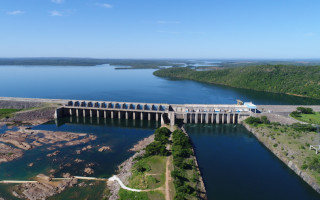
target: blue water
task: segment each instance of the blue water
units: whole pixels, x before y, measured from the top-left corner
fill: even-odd
[[[59,119],[58,125],[52,122],[40,125],[33,128],[33,130],[64,131],[68,132],[93,134],[97,136],[97,139],[85,144],[81,144],[73,146],[67,146],[53,150],[47,149],[50,145],[44,145],[25,152],[22,158],[6,163],[0,164],[0,171],[6,173],[0,173],[0,180],[27,180],[39,174],[40,173],[49,174],[50,169],[55,169],[56,171],[54,175],[57,177],[61,177],[63,173],[67,172],[76,175],[84,175],[83,171],[86,163],[92,162],[96,164],[93,168],[95,172],[92,176],[107,178],[114,174],[118,165],[131,156],[134,152],[127,151],[136,143],[146,137],[150,136],[159,125],[155,122],[145,121],[101,119],[101,120],[87,118],[84,122],[82,117],[78,122],[75,118],[71,123],[70,118]],[[88,145],[95,147],[91,150],[82,152],[81,154],[76,154],[76,151]],[[100,146],[110,146],[112,150],[104,152],[97,152]],[[57,157],[46,157],[47,154],[52,153],[57,150],[61,151]],[[58,168],[61,163],[63,165],[71,162],[71,167]],[[84,160],[84,162],[75,164],[73,160],[78,159]],[[34,163],[34,167],[28,167],[28,163]]]
[[[186,125],[186,130],[190,136],[195,147],[197,159],[203,176],[207,191],[208,198],[218,200],[230,200],[234,199],[241,200],[282,200],[286,199],[295,200],[313,200],[320,199],[320,195],[316,192],[267,149],[249,132],[241,125],[215,125],[211,126],[205,125]]]
[[[319,100],[309,99],[286,95],[253,91],[180,80],[169,80],[153,76],[153,69],[132,70],[115,70],[113,66],[104,65],[91,67],[42,67],[4,66],[0,67],[0,84],[6,87],[0,87],[0,96],[66,99],[107,100],[120,101],[174,103],[202,103],[223,104],[236,103],[236,98],[245,101],[252,101],[256,104],[320,104]],[[225,200],[242,199],[250,200],[289,199],[299,200],[310,199],[320,199],[320,196],[263,146],[252,135],[241,126],[215,125],[217,126],[188,125],[187,129],[195,146],[196,152],[207,190],[209,199],[221,199]],[[107,123],[87,120],[85,122],[65,119],[57,124],[47,124],[36,127],[36,129],[59,131],[68,131],[92,133],[97,134],[100,139],[96,141],[106,145],[113,144],[114,152],[106,152],[106,156],[95,158],[95,154],[89,152],[81,155],[81,159],[94,159],[102,164],[96,168],[96,176],[107,176],[113,173],[116,166],[131,155],[127,150],[138,140],[151,134],[157,125],[124,121],[119,122],[112,120]],[[40,172],[45,172],[57,164],[47,165],[51,162],[46,156],[46,149],[39,149],[28,151],[22,159],[5,164],[0,164],[1,178],[27,178]],[[69,159],[74,159],[73,148],[65,150],[64,158],[58,162],[64,162]],[[35,162],[35,166],[32,170],[25,166],[30,162]],[[71,171],[78,173],[84,166],[74,167]],[[37,160],[38,155],[43,155],[43,159]],[[108,167],[106,163],[113,163]],[[66,172],[62,170],[57,174]]]
[[[16,131],[19,129],[16,127],[10,127],[10,128],[6,125],[2,125],[4,126],[0,126],[0,134],[2,134],[6,132],[7,131]]]
[[[100,66],[81,67],[53,66],[0,66],[0,84],[6,87],[0,87],[0,96],[42,98],[104,100],[144,102],[167,103],[198,103],[221,104],[230,104],[236,103],[236,99],[240,99],[244,101],[252,101],[257,104],[320,104],[320,100],[315,100],[292,96],[246,90],[189,81],[173,81],[153,76],[154,69],[126,70],[115,70],[113,66],[106,65]]]

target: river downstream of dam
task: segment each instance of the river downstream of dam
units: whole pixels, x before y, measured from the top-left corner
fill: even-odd
[[[104,65],[100,66],[80,67],[32,66],[0,66],[0,84],[6,86],[0,88],[0,95],[6,97],[49,98],[56,99],[78,99],[115,101],[148,102],[178,104],[188,103],[225,104],[235,104],[236,100],[251,101],[256,104],[277,104],[281,105],[292,104],[306,105],[311,104],[320,104],[319,100],[310,99],[293,96],[253,91],[206,84],[182,80],[170,80],[156,77],[152,75],[154,69],[116,70],[113,66]],[[194,145],[208,194],[208,199],[244,199],[249,200],[262,199],[292,199],[296,200],[305,199],[311,200],[320,198],[318,194],[293,172],[270,152],[249,132],[241,125],[191,125],[185,126]],[[131,156],[133,154],[127,151],[138,141],[152,134],[155,129],[161,125],[155,122],[118,119],[92,119],[80,120],[66,118],[58,120],[58,125],[52,122],[34,127],[35,130],[61,131],[94,134],[99,138],[91,145],[106,145],[111,146],[112,151],[103,153],[99,156],[95,153],[89,151],[81,155],[80,159],[97,163],[93,176],[102,177],[107,177],[115,173],[116,166]],[[28,179],[40,172],[44,172],[55,166],[74,158],[76,154],[69,154],[81,147],[74,147],[64,150],[60,161],[56,164],[46,157],[47,152],[44,147],[30,152],[20,159],[7,163],[0,164],[0,179]],[[84,168],[80,165],[62,169],[59,175],[66,172],[77,174]],[[5,187],[0,186],[0,196],[6,196]],[[26,165],[31,162],[35,162],[35,168],[31,170]],[[37,160],[40,156],[44,159]],[[55,199],[63,199],[62,196]]]

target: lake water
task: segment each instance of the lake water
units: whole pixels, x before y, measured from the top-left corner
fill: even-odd
[[[169,81],[165,79],[153,76],[154,69],[128,70],[115,70],[113,66],[103,65],[101,66],[79,67],[69,67],[63,66],[59,67],[47,66],[0,66],[0,96],[9,97],[53,98],[57,99],[70,99],[103,100],[164,103],[180,104],[185,103],[231,104],[236,103],[236,99],[240,99],[244,101],[252,101],[256,104],[320,104],[320,100],[315,100],[292,96],[246,90],[206,84],[190,81]]]
[[[292,96],[246,90],[206,84],[190,81],[162,79],[151,74],[155,71],[151,69],[135,70],[115,70],[113,66],[104,65],[91,67],[13,66],[0,66],[0,96],[66,99],[109,100],[118,101],[170,103],[193,103],[232,104],[236,103],[236,99],[251,101],[256,104],[320,104],[320,100],[315,100]],[[320,195],[315,192],[270,152],[259,143],[255,137],[241,126],[225,125],[206,126],[198,125],[188,125],[187,129],[194,143],[208,194],[209,199],[244,199],[248,200],[263,199],[319,199]],[[151,134],[159,124],[145,122],[125,120],[105,120],[88,119],[84,121],[67,118],[59,121],[58,125],[51,123],[38,126],[34,129],[44,130],[80,132],[97,134],[98,140],[92,144],[111,145],[112,151],[98,156],[90,151],[80,156],[81,159],[102,163],[95,167],[96,176],[107,177],[114,173],[117,164],[121,163],[131,155],[127,150],[137,141]],[[25,157],[12,162],[0,165],[0,175],[0,179],[18,179],[29,178],[41,172],[46,172],[51,168],[75,157],[74,150],[82,146],[78,146],[63,150],[61,158],[58,163],[54,163],[45,156],[48,152],[45,147],[26,152]],[[79,165],[71,168],[58,171],[56,175],[69,171],[78,174],[83,170],[83,166]],[[35,166],[32,170],[26,166],[29,162],[35,162]],[[4,193],[5,187],[0,187],[0,195]],[[36,159],[41,156],[41,160]]]
[[[317,193],[299,177],[267,149],[249,132],[241,125],[186,125],[185,127],[193,142],[201,172],[202,172],[208,195],[208,199],[227,200],[257,200],[279,200],[283,199],[298,200],[315,200],[320,198],[319,194]]]
[[[151,135],[160,124],[154,121],[142,121],[111,119],[89,119],[64,118],[58,120],[57,124],[52,122],[34,127],[33,130],[64,131],[79,133],[85,133],[97,135],[97,139],[85,144],[60,148],[53,150],[48,149],[49,145],[41,146],[25,152],[24,156],[20,159],[15,160],[7,163],[0,164],[0,180],[29,180],[42,172],[48,176],[51,169],[57,170],[52,174],[56,177],[62,177],[63,172],[81,176],[86,175],[84,172],[87,163],[92,163],[96,164],[92,168],[95,172],[90,176],[108,178],[115,174],[118,165],[134,154],[128,150],[135,144],[142,139]],[[0,197],[5,197],[9,199],[14,198],[8,194],[8,188],[0,185]],[[92,145],[93,149],[81,152],[81,154],[77,154],[75,150],[80,150],[88,145]],[[110,146],[112,151],[98,152],[100,146]],[[47,154],[52,153],[57,150],[61,151],[58,155],[53,157],[47,157]],[[83,162],[77,163],[74,161],[77,159],[83,160]],[[104,187],[99,187],[101,191],[94,192],[103,192]],[[34,163],[32,167],[27,166],[30,163]],[[70,166],[65,164],[71,164]]]

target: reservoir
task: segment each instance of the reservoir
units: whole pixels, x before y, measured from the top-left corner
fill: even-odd
[[[177,104],[190,103],[223,104],[235,104],[236,100],[251,101],[256,104],[304,104],[320,104],[320,100],[315,100],[292,96],[246,90],[182,80],[169,80],[153,76],[154,69],[124,70],[116,70],[113,66],[103,65],[90,67],[44,66],[0,66],[0,96],[11,97],[45,98],[60,99],[76,99],[139,102],[148,102]],[[249,132],[242,125],[190,125],[185,126],[193,142],[208,194],[209,199],[221,199],[225,200],[240,199],[252,200],[259,199],[319,199],[320,196],[271,153]],[[52,122],[33,128],[39,130],[64,131],[82,133],[89,133],[97,135],[99,145],[110,145],[113,151],[93,157],[90,151],[82,155],[81,159],[92,159],[100,164],[96,169],[95,176],[102,177],[107,177],[115,173],[116,166],[132,155],[128,150],[138,141],[152,134],[154,129],[160,125],[149,121],[140,123],[140,121],[101,119],[88,119],[79,122],[75,119],[66,118],[59,120],[58,125]],[[46,156],[47,152],[45,147],[29,151],[22,159],[0,165],[0,179],[24,179],[49,170],[51,166],[58,165],[74,157],[74,147],[64,150],[62,160],[54,164]],[[71,172],[78,173],[84,168],[80,166],[67,169]],[[35,167],[32,171],[25,166],[31,162],[35,162]],[[4,188],[0,189],[0,194],[4,196]],[[36,160],[41,156],[46,160]],[[62,170],[57,175],[66,172]]]
[[[133,102],[145,102],[177,104],[191,103],[208,104],[235,104],[237,99],[244,101],[252,101],[256,104],[270,105],[275,104],[281,105],[298,104],[320,104],[320,100],[309,99],[293,96],[272,93],[260,92],[221,86],[200,83],[187,80],[177,80],[171,81],[151,75],[155,69],[117,70],[112,66],[105,65],[99,66],[91,66],[87,67],[81,66],[24,66],[0,66],[0,84],[4,87],[0,87],[0,96],[7,97],[19,97],[40,98],[63,99],[96,100]]]

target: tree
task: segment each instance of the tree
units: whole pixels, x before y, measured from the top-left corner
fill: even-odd
[[[303,114],[313,114],[314,113],[312,108],[298,107],[297,110],[298,111],[302,113]]]
[[[261,116],[261,122],[265,124],[270,124],[270,122],[266,116]]]

